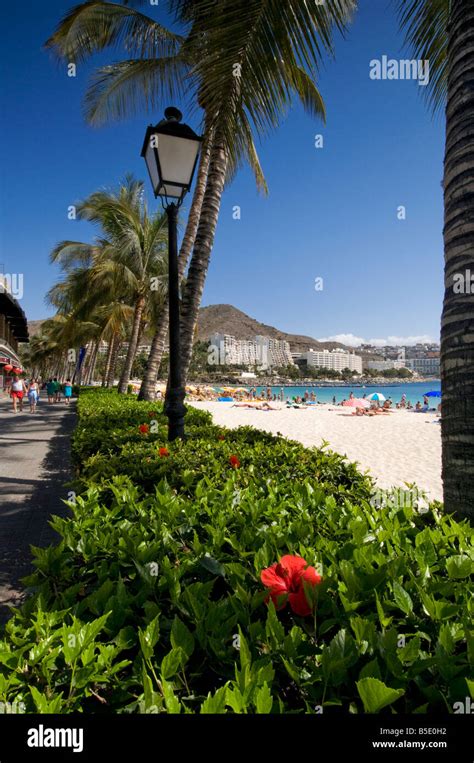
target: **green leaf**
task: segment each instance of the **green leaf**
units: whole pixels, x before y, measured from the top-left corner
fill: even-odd
[[[272,601],[269,601],[268,606],[268,611],[266,623],[266,634],[270,641],[273,649],[278,649],[282,646],[285,636],[285,631],[281,623],[278,618],[275,607]]]
[[[156,616],[147,626],[145,630],[139,629],[138,633],[141,650],[146,660],[149,660],[153,654],[155,645],[158,641],[160,632],[159,625],[159,616]]]
[[[461,579],[469,577],[474,572],[474,564],[468,556],[464,555],[456,555],[447,559],[446,563],[446,567],[448,574],[451,579]]]
[[[36,687],[30,686],[30,691],[37,711],[42,714],[52,714],[61,712],[63,702],[62,701],[62,692],[60,695],[48,700],[44,694],[40,693]]]
[[[264,685],[257,690],[255,696],[255,702],[257,714],[268,714],[271,712],[273,705],[273,701],[270,689],[265,682]]]
[[[178,616],[175,616],[172,626],[171,633],[171,645],[175,648],[181,647],[188,660],[194,650],[195,644],[194,638],[191,632]]]
[[[181,711],[181,705],[179,699],[175,695],[173,687],[171,683],[164,679],[162,679],[162,686],[167,712],[171,714],[179,714]]]
[[[218,576],[225,578],[225,570],[224,566],[211,556],[206,553],[199,561],[200,566],[201,566],[212,574]]]
[[[185,661],[185,656],[182,649],[179,647],[177,648],[173,648],[163,659],[161,665],[161,675],[167,680],[173,677],[178,672]]]
[[[224,686],[217,690],[213,696],[209,693],[208,696],[201,705],[200,712],[202,714],[221,714],[225,713],[227,689],[227,684]]]
[[[250,649],[241,629],[239,625],[239,652],[241,668],[243,671],[246,667],[251,665],[252,658]]]
[[[381,681],[375,678],[367,677],[356,682],[357,689],[363,703],[365,712],[370,713],[378,713],[380,710],[396,701],[405,693],[403,689],[393,689],[387,686]]]
[[[239,714],[245,711],[245,704],[243,696],[238,688],[236,687],[232,689],[228,687],[226,693],[226,704],[230,706],[234,711],[234,712]]]
[[[330,685],[336,686],[342,683],[346,677],[348,668],[357,660],[357,652],[353,638],[345,629],[341,629],[332,640],[329,645],[323,649],[321,656],[321,663],[324,676]]]
[[[392,585],[394,596],[395,602],[400,609],[407,615],[411,614],[413,610],[413,604],[412,600],[410,596],[404,588],[395,580]]]
[[[379,598],[377,592],[375,592],[376,604],[377,611],[380,623],[384,627],[388,627],[392,621],[392,617],[388,617],[386,616]]]

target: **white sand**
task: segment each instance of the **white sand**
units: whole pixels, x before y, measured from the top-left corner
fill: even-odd
[[[280,410],[269,412],[232,407],[233,403],[213,402],[191,402],[193,406],[210,411],[216,424],[231,428],[248,425],[296,440],[307,446],[320,446],[323,440],[327,441],[331,449],[358,463],[362,471],[367,470],[381,488],[402,487],[407,483],[413,483],[426,492],[430,500],[442,500],[440,425],[434,413],[417,413],[404,410],[395,410],[386,415],[367,417],[358,417],[351,415],[352,409],[325,405],[312,406],[307,409],[288,409],[280,403],[270,403]]]

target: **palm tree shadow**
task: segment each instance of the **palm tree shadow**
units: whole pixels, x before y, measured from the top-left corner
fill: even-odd
[[[63,501],[68,499],[65,483],[71,478],[70,438],[75,425],[75,417],[72,413],[62,418],[60,427],[51,440],[46,455],[41,464],[41,479],[29,480],[25,474],[25,479],[2,479],[9,491],[14,494],[22,495],[22,488],[29,493],[22,502],[11,501],[9,505],[2,505],[2,530],[0,534],[0,625],[11,617],[10,606],[19,606],[28,594],[20,580],[33,571],[32,561],[31,545],[43,547],[59,542],[59,537],[48,524],[52,515],[67,516],[69,511]]]

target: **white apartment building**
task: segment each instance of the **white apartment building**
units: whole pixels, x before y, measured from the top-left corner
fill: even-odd
[[[439,357],[426,357],[424,358],[410,358],[405,361],[406,367],[422,376],[439,376],[440,372],[440,361]]]
[[[398,369],[406,367],[406,363],[405,360],[393,360],[385,359],[387,360],[373,361],[367,361],[367,368],[372,370],[381,371],[394,369]]]
[[[215,349],[220,365],[236,365],[257,366],[262,369],[273,367],[281,367],[293,364],[289,343],[284,340],[280,340],[260,335],[248,340],[239,340],[230,335],[216,333],[210,337],[210,346]]]
[[[307,352],[301,354],[301,358],[306,360],[308,366],[328,369],[336,371],[341,371],[347,368],[362,374],[362,359],[361,357],[342,349],[315,351],[311,349]]]

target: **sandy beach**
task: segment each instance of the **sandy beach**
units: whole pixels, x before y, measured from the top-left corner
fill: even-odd
[[[190,403],[195,407],[210,411],[216,424],[233,428],[244,425],[248,425],[296,440],[307,446],[320,446],[323,441],[327,441],[331,449],[358,463],[362,471],[368,471],[381,488],[400,487],[407,483],[416,483],[418,487],[426,491],[431,500],[442,500],[441,461],[441,441],[440,426],[434,413],[416,413],[404,410],[392,410],[389,414],[370,417],[356,417],[351,414],[351,409],[326,405],[311,406],[306,409],[289,409],[280,403],[270,403],[279,410],[262,411],[236,407],[231,403],[205,401]]]

